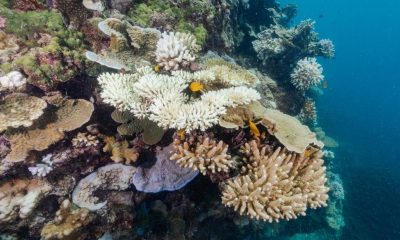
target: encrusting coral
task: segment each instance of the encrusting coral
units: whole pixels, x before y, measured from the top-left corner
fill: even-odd
[[[93,221],[94,217],[89,211],[88,209],[82,208],[74,208],[70,200],[66,199],[61,203],[60,208],[56,213],[55,219],[45,225],[41,231],[41,236],[43,240],[60,239],[64,240],[71,239],[77,239],[75,240],[83,239],[86,234],[83,230],[87,225]]]
[[[28,217],[34,210],[46,194],[50,192],[52,188],[48,182],[44,180],[34,179],[31,180],[27,179],[15,179],[4,183],[0,186],[0,223],[4,223],[11,222],[19,218],[24,219]]]
[[[43,113],[45,108],[47,107],[47,102],[37,97],[26,95],[28,94],[16,93],[15,94],[7,95],[4,99],[0,101],[0,133],[8,128],[16,128],[21,126],[28,127],[32,125],[34,121],[40,117]]]
[[[158,148],[156,151],[156,161],[154,165],[149,168],[141,167],[139,166],[133,176],[131,181],[135,186],[138,191],[146,192],[155,193],[163,191],[174,191],[180,189],[190,182],[198,175],[198,171],[186,168],[183,168],[173,161],[170,160],[170,158],[173,153],[173,146],[172,144],[162,149]]]
[[[7,137],[11,144],[11,152],[6,156],[5,161],[12,162],[20,162],[25,160],[30,151],[34,150],[38,151],[42,151],[48,148],[52,144],[56,143],[64,137],[64,132],[75,130],[90,120],[94,107],[91,102],[81,99],[74,100],[65,100],[55,113],[55,120],[49,123],[43,128],[38,127],[24,131],[17,132],[7,136]]]
[[[325,186],[327,179],[325,173],[325,167],[323,167],[322,152],[318,149],[310,155],[292,153],[279,147],[269,151],[266,146],[259,145],[256,141],[250,142],[252,158],[253,161],[257,161],[258,167],[246,175],[238,177],[228,180],[223,188],[222,195],[222,202],[227,206],[232,207],[241,214],[245,214],[252,218],[259,219],[270,222],[276,221],[277,222],[283,219],[289,220],[294,219],[301,215],[305,215],[307,208],[317,208],[327,205],[328,194],[327,193],[329,189]]]
[[[324,79],[324,75],[322,74],[323,70],[321,65],[317,62],[316,58],[305,58],[298,61],[290,76],[291,76],[291,81],[294,86],[298,89],[304,91],[309,89],[310,87],[315,86],[321,83]]]
[[[173,155],[169,158],[182,167],[189,168],[200,171],[204,176],[208,173],[228,172],[233,166],[233,161],[230,154],[228,152],[228,145],[222,141],[218,141],[210,136],[204,135],[197,135],[189,134],[184,140],[180,140],[180,136],[176,136],[173,143],[174,150],[173,151]]]

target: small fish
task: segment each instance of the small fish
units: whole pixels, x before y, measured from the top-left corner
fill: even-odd
[[[327,81],[323,81],[322,83],[322,87],[325,89],[329,88],[328,87],[328,82]]]
[[[155,65],[154,68],[154,70],[156,73],[160,71],[160,66],[159,65]]]
[[[180,140],[184,140],[185,138],[185,129],[180,129],[180,131],[179,129],[177,133]]]
[[[251,132],[254,136],[259,137],[261,135],[259,130],[255,123],[253,121],[249,120],[249,127]]]
[[[202,90],[204,89],[204,85],[202,83],[198,82],[195,81],[195,82],[190,83],[189,89],[193,92],[197,92]]]

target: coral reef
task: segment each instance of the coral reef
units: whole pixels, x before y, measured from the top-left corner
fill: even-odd
[[[161,149],[156,150],[156,161],[154,165],[149,168],[142,167],[138,167],[132,178],[132,182],[135,186],[138,191],[146,192],[155,193],[163,191],[174,191],[182,188],[191,181],[198,175],[198,172],[193,170],[180,167],[172,161],[170,161],[171,153],[173,146],[168,146]]]
[[[103,190],[124,190],[128,188],[131,179],[136,170],[135,167],[119,164],[110,164],[100,168],[95,172],[92,173],[81,180],[80,181],[75,188],[72,194],[72,202],[82,208],[86,208],[91,211],[95,211],[100,209],[106,205],[108,201],[99,202],[99,198],[94,195],[95,191],[100,189]]]
[[[126,164],[130,164],[135,162],[138,158],[139,154],[135,148],[129,148],[129,144],[126,140],[121,142],[117,142],[114,137],[105,137],[104,141],[106,143],[103,149],[104,152],[109,152],[113,155],[109,158],[115,162],[118,163],[122,162]]]
[[[36,175],[40,177],[44,177],[52,171],[53,169],[52,165],[53,165],[52,157],[54,157],[50,154],[47,155],[42,158],[41,163],[36,164],[34,167],[29,167],[28,170],[33,174],[31,175]]]
[[[85,239],[84,236],[86,235],[84,231],[82,231],[94,218],[87,209],[83,208],[78,209],[74,209],[70,200],[66,199],[61,203],[60,208],[56,213],[54,221],[49,223],[45,225],[41,231],[41,235],[42,239]]]
[[[26,83],[26,79],[20,72],[16,71],[11,71],[13,72],[10,72],[4,76],[0,77],[0,91],[5,90],[16,90],[22,88]]]
[[[228,149],[228,145],[222,141],[218,141],[206,135],[202,135],[198,136],[194,135],[190,135],[182,141],[179,136],[175,137],[173,144],[174,149],[173,154],[170,159],[177,162],[181,167],[190,168],[199,171],[204,175],[208,172],[214,173],[219,172],[228,172],[233,166],[233,162],[231,159],[231,155],[227,154]]]
[[[254,141],[250,142],[251,148],[252,160],[258,162],[259,166],[247,175],[237,177],[227,182],[222,194],[222,202],[226,205],[232,207],[241,214],[245,214],[253,218],[260,219],[271,222],[283,219],[289,220],[294,219],[301,215],[305,215],[307,207],[314,208],[326,206],[328,188],[324,186],[327,180],[325,173],[325,167],[323,167],[322,152],[318,151],[311,156],[306,156],[288,152],[279,147],[269,152],[266,146],[259,145]]]
[[[321,65],[317,63],[317,62],[316,58],[305,58],[298,61],[290,76],[291,76],[291,81],[294,86],[298,89],[304,91],[309,89],[310,87],[315,86],[322,82],[324,79],[324,77],[322,73],[323,70]]]
[[[24,94],[12,94],[6,96],[0,103],[0,133],[8,128],[16,128],[21,126],[28,127],[32,125],[34,121],[40,117],[43,113],[47,105],[46,101],[42,100],[42,99]]]

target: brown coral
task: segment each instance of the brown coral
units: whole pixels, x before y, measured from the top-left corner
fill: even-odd
[[[129,164],[133,163],[138,159],[139,155],[138,151],[134,148],[129,148],[129,143],[125,140],[121,142],[115,141],[117,140],[113,137],[105,137],[104,141],[106,144],[103,149],[104,152],[109,152],[112,154],[111,158],[114,162],[118,163],[122,162],[126,164]]]
[[[16,42],[16,38],[12,36],[7,34],[3,31],[0,30],[0,61],[1,63],[1,59],[5,58],[6,59],[9,55],[18,51],[19,47]]]
[[[28,155],[30,151],[34,150],[38,151],[42,151],[46,149],[51,145],[62,139],[64,136],[64,132],[74,130],[80,127],[84,124],[89,121],[93,111],[94,111],[94,107],[91,102],[81,99],[75,100],[66,100],[61,107],[58,108],[55,114],[55,120],[49,123],[43,128],[38,127],[27,131],[14,133],[8,136],[7,137],[11,144],[11,152],[6,156],[5,161],[12,162],[17,162],[24,161]]]
[[[228,149],[228,145],[222,141],[218,141],[206,135],[202,135],[198,136],[194,135],[189,135],[185,140],[181,140],[179,136],[176,136],[173,143],[174,149],[173,154],[169,159],[176,161],[178,165],[182,167],[189,168],[200,171],[204,175],[208,172],[214,173],[219,172],[228,172],[233,166],[233,162],[231,159],[231,155],[227,154]]]
[[[47,104],[45,101],[39,98],[25,94],[11,94],[4,98],[0,103],[0,132],[5,130],[9,127],[16,128],[21,126],[28,127],[32,125],[34,120],[38,119],[43,113],[43,110],[46,108]]]
[[[41,232],[41,237],[46,240],[53,239],[61,239],[65,240],[70,239],[78,240],[81,239],[85,239],[85,235],[84,231],[80,231],[86,226],[93,221],[94,217],[89,211],[88,209],[82,208],[74,208],[71,202],[67,199],[61,203],[60,209],[56,213],[55,220],[49,223],[44,226]]]
[[[289,220],[297,218],[300,215],[305,215],[307,208],[315,208],[326,206],[328,188],[324,185],[327,181],[325,173],[326,169],[323,165],[324,161],[321,158],[323,154],[320,150],[306,152],[305,154],[298,154],[289,152],[279,147],[272,151],[268,151],[266,146],[258,145],[255,140],[250,143],[251,149],[251,159],[257,163],[253,170],[246,175],[237,177],[227,181],[222,193],[222,202],[227,206],[232,207],[241,214],[245,214],[253,218],[271,222],[283,219]]]
[[[155,57],[155,51],[157,47],[157,43],[161,36],[161,32],[154,28],[142,28],[137,26],[127,27],[127,32],[131,40],[131,44],[134,48],[138,55],[139,55],[143,56],[145,60],[152,61]]]
[[[0,187],[0,223],[11,222],[19,218],[23,219],[28,217],[34,210],[41,200],[52,188],[49,183],[43,180],[35,179],[30,180],[26,179],[15,179],[4,183]]]

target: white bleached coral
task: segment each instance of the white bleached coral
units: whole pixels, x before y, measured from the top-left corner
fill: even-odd
[[[332,41],[328,39],[321,39],[318,43],[318,47],[321,54],[327,58],[333,58],[335,55],[335,49],[334,45]]]
[[[52,171],[53,169],[52,164],[53,166],[52,156],[53,158],[52,154],[46,154],[48,155],[44,156],[41,162],[43,162],[37,164],[33,167],[29,167],[28,170],[32,173],[30,174],[34,175],[41,177],[44,177]]]
[[[16,71],[12,71],[10,72],[4,76],[0,77],[0,91],[3,90],[14,90],[23,87],[26,83],[26,79],[20,72]]]
[[[172,32],[169,33],[163,32],[157,44],[156,55],[156,60],[161,67],[168,71],[172,70],[176,70],[180,68],[189,66],[191,62],[195,60],[196,56],[196,52],[198,52],[200,48],[196,43],[196,38],[192,34],[184,33],[176,32],[178,33]]]
[[[324,79],[322,66],[317,62],[316,58],[305,58],[298,61],[295,68],[294,69],[291,74],[291,81],[294,86],[298,89],[304,91],[309,89],[310,87],[315,86],[322,82]]]

